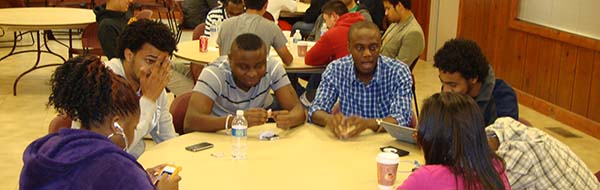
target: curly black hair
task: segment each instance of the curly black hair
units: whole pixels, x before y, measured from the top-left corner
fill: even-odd
[[[471,40],[463,39],[451,39],[445,43],[441,49],[434,55],[434,66],[442,71],[452,73],[459,72],[466,80],[477,78],[479,82],[483,81],[488,76],[489,68],[489,63],[485,56],[482,52],[477,43]]]
[[[82,128],[89,129],[91,124],[96,123],[101,123],[108,117],[117,115],[122,116],[128,116],[139,112],[139,102],[136,94],[125,79],[113,73],[110,69],[103,65],[99,58],[95,56],[88,55],[76,57],[68,60],[53,73],[50,80],[52,92],[51,92],[47,106],[54,106],[60,115],[65,115],[74,120],[80,120]]]
[[[118,57],[121,59],[125,59],[125,55],[124,50],[128,49],[135,53],[135,52],[139,51],[144,44],[147,43],[164,52],[168,52],[171,56],[174,50],[176,51],[177,42],[173,34],[166,25],[157,21],[153,21],[146,19],[141,19],[134,22],[127,26],[119,37],[117,45]]]

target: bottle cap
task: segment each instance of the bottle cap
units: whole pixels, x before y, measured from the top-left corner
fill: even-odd
[[[237,116],[243,116],[244,114],[244,110],[237,110],[236,113]]]

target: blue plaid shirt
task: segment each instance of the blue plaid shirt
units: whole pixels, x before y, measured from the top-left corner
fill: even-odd
[[[374,76],[368,84],[365,84],[356,77],[355,68],[351,54],[330,63],[322,75],[322,80],[320,84],[315,98],[312,105],[309,109],[309,120],[313,113],[320,109],[330,114],[335,102],[339,99],[342,114],[346,116],[354,115],[366,118],[385,118],[390,116],[396,119],[399,125],[408,126],[410,122],[412,114],[412,107],[411,103],[412,93],[411,88],[413,83],[408,66],[394,59],[380,55],[377,64]]]

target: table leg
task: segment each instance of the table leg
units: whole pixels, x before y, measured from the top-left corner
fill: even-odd
[[[69,59],[73,57],[72,52],[71,54],[72,44],[72,29],[69,29],[69,45],[68,49],[69,55]]]
[[[6,55],[1,58],[0,57],[0,61],[1,61],[6,58],[12,55],[15,55],[13,54],[17,46],[17,31],[16,31],[12,33],[14,33],[14,35],[13,46],[10,52]]]
[[[22,53],[31,52],[37,52],[37,58],[35,64],[29,69],[18,76],[15,80],[13,84],[13,96],[16,96],[17,92],[17,85],[20,79],[25,75],[37,69],[43,68],[51,66],[55,66],[62,65],[62,63],[54,64],[50,64],[39,66],[38,67],[41,58],[41,54],[44,53],[49,53],[59,57],[64,61],[66,61],[67,60],[60,55],[51,51],[47,44],[46,36],[44,35],[43,39],[44,47],[45,45],[47,51],[42,51],[41,46],[42,41],[40,39],[40,31],[36,31],[36,36],[37,42],[36,44],[37,50],[30,50],[13,53],[14,49],[6,56],[1,59],[0,60],[4,59],[6,57]]]

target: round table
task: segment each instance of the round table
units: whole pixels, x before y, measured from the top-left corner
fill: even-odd
[[[178,51],[174,52],[174,56],[180,59],[191,62],[195,64],[200,64],[204,65],[212,62],[219,57],[219,52],[217,48],[213,47],[208,47],[208,52],[199,52],[199,41],[197,40],[190,41],[180,42],[177,47]],[[304,64],[304,57],[297,56],[297,52],[291,51],[294,57],[292,64],[285,66],[286,71],[289,73],[322,73],[325,69],[326,66],[312,66]],[[271,50],[270,55],[274,58],[279,58],[276,52],[272,51]]]
[[[409,151],[410,155],[400,158],[397,179],[395,185],[399,185],[407,177],[414,166],[413,162],[416,160],[422,163],[423,157],[421,151],[416,146],[397,141],[387,133],[375,134],[369,131],[354,139],[345,141],[338,140],[326,129],[309,124],[285,131],[278,129],[271,122],[265,125],[249,128],[247,159],[239,161],[231,160],[231,137],[225,135],[223,131],[216,133],[190,133],[174,138],[148,149],[138,160],[143,166],[148,167],[170,162],[183,168],[180,174],[182,180],[179,185],[181,189],[289,189],[293,190],[322,189],[336,189],[355,190],[377,189],[377,168],[375,158],[380,151],[379,147],[391,145]],[[214,144],[214,148],[196,152],[186,151],[184,147],[201,142],[208,142]],[[281,139],[273,141],[260,141],[257,136],[264,130],[270,130],[279,134]]]
[[[311,4],[298,1],[297,2],[297,9],[295,12],[281,11],[280,14],[280,18],[288,18],[303,17],[307,9],[308,9],[310,5]]]
[[[61,29],[79,29],[83,28],[89,24],[95,22],[95,16],[91,9],[70,8],[52,7],[27,7],[25,8],[4,8],[0,9],[0,27],[13,30],[38,30]]]
[[[0,9],[0,28],[7,30],[14,30],[13,46],[10,52],[6,55],[0,58],[0,61],[13,55],[24,53],[29,53],[33,52],[37,53],[37,58],[35,64],[29,69],[18,76],[15,80],[13,86],[13,95],[16,95],[16,89],[19,79],[28,73],[40,68],[59,65],[63,63],[39,65],[38,67],[42,53],[50,54],[58,57],[65,61],[67,60],[60,55],[54,52],[48,47],[47,42],[46,32],[44,32],[44,36],[40,39],[40,31],[44,30],[61,29],[69,29],[69,44],[67,45],[57,41],[70,49],[72,48],[72,29],[81,29],[86,27],[87,25],[96,21],[94,13],[89,9],[70,8],[50,7],[29,7],[25,8],[6,8]],[[17,43],[24,33],[20,31],[24,31],[36,33],[37,50],[29,50],[15,51]],[[41,45],[45,45],[45,50],[42,50]]]

